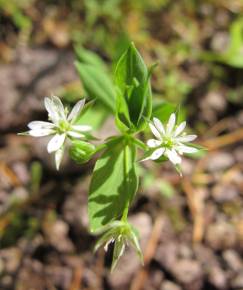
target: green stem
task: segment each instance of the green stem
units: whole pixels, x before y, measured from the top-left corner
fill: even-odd
[[[134,137],[132,138],[134,139],[132,139],[135,145],[137,145],[140,149],[145,150],[147,149],[147,147],[143,142],[138,139]]]
[[[105,143],[98,145],[95,150],[94,154],[95,154],[104,149],[107,147],[106,143]]]
[[[101,144],[97,146],[96,147],[94,154],[98,153],[98,152],[103,150],[107,148],[111,145],[113,144],[111,143],[117,142],[117,140],[121,139],[121,136],[113,136],[117,138],[111,140],[107,140],[106,142]]]
[[[128,154],[128,150],[127,150],[129,145],[128,144],[126,140],[124,151],[124,164],[125,186],[125,191],[129,190],[128,189],[127,187],[128,183],[128,176],[129,174],[128,169],[129,171],[128,166],[128,158],[129,158]],[[122,221],[126,222],[127,220],[128,213],[129,209],[129,203],[130,205],[129,197],[126,202],[122,217]]]

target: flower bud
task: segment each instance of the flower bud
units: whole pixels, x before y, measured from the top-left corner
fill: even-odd
[[[76,141],[73,141],[72,145],[69,151],[70,156],[73,160],[79,164],[82,164],[90,160],[92,157],[95,151],[95,147],[93,144],[86,142],[78,140],[74,140]]]

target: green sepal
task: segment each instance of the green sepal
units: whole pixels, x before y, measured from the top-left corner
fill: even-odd
[[[180,164],[175,164],[174,166],[176,170],[180,176],[181,178],[182,176],[182,169]]]
[[[27,131],[23,132],[17,133],[17,135],[22,136],[30,136],[29,131]]]
[[[142,264],[143,264],[143,255],[139,244],[138,237],[138,232],[130,223],[122,221],[114,221],[99,229],[99,231],[95,232],[102,235],[96,243],[94,250],[97,251],[103,245],[106,251],[110,243],[114,243],[111,271],[113,271],[117,264],[121,256],[124,254],[125,248],[127,245],[131,245],[135,250]]]

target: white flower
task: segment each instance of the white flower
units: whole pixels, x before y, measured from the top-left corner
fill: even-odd
[[[44,100],[45,107],[48,112],[50,122],[38,121],[33,121],[28,124],[29,129],[28,134],[34,137],[40,137],[44,136],[53,135],[47,146],[47,152],[51,153],[55,152],[55,161],[57,170],[58,170],[63,156],[64,150],[64,143],[67,138],[82,138],[86,136],[83,133],[90,131],[92,129],[91,126],[85,125],[75,125],[75,122],[80,113],[83,108],[85,103],[85,99],[80,100],[73,108],[70,113],[65,109],[60,99],[55,96],[48,98],[47,96]]]
[[[183,155],[183,153],[194,153],[199,150],[195,148],[184,144],[194,140],[198,136],[194,135],[186,135],[183,131],[186,126],[186,121],[182,122],[180,125],[176,126],[176,117],[175,113],[172,113],[165,128],[158,118],[153,118],[153,124],[152,121],[149,125],[152,132],[157,139],[151,139],[147,141],[148,147],[154,149],[151,155],[142,161],[150,159],[153,160],[159,159],[163,155],[167,157],[174,165],[181,164],[181,159],[180,155]]]

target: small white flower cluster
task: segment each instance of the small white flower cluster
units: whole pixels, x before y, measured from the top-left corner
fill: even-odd
[[[83,108],[85,103],[85,99],[80,100],[73,108],[69,114],[68,113],[67,109],[65,109],[61,101],[58,97],[54,96],[49,98],[47,96],[44,100],[45,107],[48,113],[50,122],[38,121],[33,121],[28,124],[30,130],[26,133],[34,137],[40,137],[44,136],[53,135],[47,146],[47,152],[51,153],[55,152],[55,161],[57,170],[59,169],[61,161],[63,156],[64,150],[64,143],[67,138],[84,138],[85,134],[84,133],[89,131],[92,129],[91,126],[85,125],[74,125]]]
[[[47,146],[47,151],[50,153],[55,153],[55,161],[57,170],[59,169],[64,151],[64,145],[66,138],[74,139],[86,138],[85,133],[86,133],[93,129],[88,125],[77,125],[75,123],[83,108],[85,103],[85,99],[80,100],[73,108],[69,114],[68,110],[63,105],[60,99],[55,96],[48,98],[47,96],[44,100],[45,107],[48,112],[50,122],[40,121],[33,121],[28,124],[30,130],[26,133],[34,137],[39,137],[53,135]],[[186,126],[186,120],[177,126],[176,125],[176,117],[175,113],[172,113],[166,126],[163,125],[159,119],[153,117],[153,122],[149,123],[150,128],[156,139],[150,139],[147,141],[147,145],[152,153],[142,161],[149,160],[156,160],[163,156],[167,157],[175,166],[181,163],[181,156],[185,153],[195,153],[199,150],[188,143],[196,139],[197,135],[187,135],[183,132]]]
[[[153,118],[153,124],[152,121],[149,125],[152,132],[157,139],[150,139],[146,142],[149,148],[154,149],[150,156],[142,160],[155,160],[159,159],[163,155],[169,159],[174,165],[181,164],[181,159],[180,155],[182,155],[185,153],[195,153],[199,150],[186,144],[196,139],[197,135],[187,135],[183,132],[186,126],[186,121],[182,122],[180,125],[176,126],[176,117],[175,113],[171,114],[168,122],[165,127],[158,118]]]

